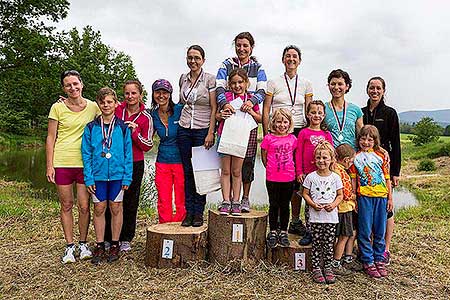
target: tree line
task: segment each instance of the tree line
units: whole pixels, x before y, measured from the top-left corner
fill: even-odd
[[[84,83],[83,96],[94,101],[97,90],[104,86],[110,86],[122,97],[122,84],[128,79],[138,78],[130,56],[103,43],[99,31],[95,31],[90,25],[80,31],[76,28],[66,31],[56,31],[55,27],[48,25],[52,22],[56,23],[62,20],[67,16],[69,9],[69,2],[65,0],[0,0],[0,131],[26,135],[39,131],[45,130],[47,123],[47,117],[50,107],[62,93],[59,80],[60,73],[65,70],[76,70],[81,73]]]

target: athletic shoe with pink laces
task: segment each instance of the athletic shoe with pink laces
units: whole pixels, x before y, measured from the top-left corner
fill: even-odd
[[[377,268],[373,263],[371,264],[364,264],[364,271],[369,277],[374,278],[381,278],[381,276],[377,269]]]
[[[378,272],[381,276],[382,277],[386,277],[388,276],[388,272],[386,268],[386,264],[385,263],[380,261],[381,262],[375,262],[375,265]]]

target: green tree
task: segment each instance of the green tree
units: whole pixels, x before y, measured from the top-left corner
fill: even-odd
[[[52,94],[48,84],[54,85],[54,80],[51,76],[55,68],[54,62],[58,59],[53,47],[55,40],[53,35],[54,29],[43,21],[57,22],[66,17],[69,5],[67,0],[0,0],[0,116],[0,128],[4,130],[19,133],[28,128],[40,126],[42,121],[43,100]]]
[[[103,43],[101,39],[101,35],[99,31],[94,31],[91,26],[86,26],[81,33],[75,28],[62,34],[59,44],[62,55],[61,59],[62,63],[62,69],[68,70],[74,69],[80,72],[84,83],[83,95],[87,98],[94,100],[97,92],[101,87],[107,86],[117,91],[119,98],[123,97],[122,85],[126,80],[137,78],[131,57],[120,51],[118,51]]]
[[[35,129],[45,129],[47,122],[47,117],[50,107],[62,93],[59,81],[59,75],[64,70],[75,69],[81,72],[85,86],[85,97],[94,100],[99,87],[108,86],[114,89],[121,95],[122,91],[121,86],[126,79],[133,79],[137,77],[131,58],[123,52],[119,52],[104,44],[101,40],[101,34],[90,27],[85,27],[81,35],[76,28],[68,32],[57,33],[54,27],[47,25],[49,21],[57,22],[66,17],[69,6],[68,0],[0,0],[0,130],[10,132],[28,134]]]
[[[443,132],[443,128],[436,124],[432,118],[428,117],[424,117],[416,124],[413,130],[414,136],[411,137],[412,142],[417,146],[437,141],[442,133]]]

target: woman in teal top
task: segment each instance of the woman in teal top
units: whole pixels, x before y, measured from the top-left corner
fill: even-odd
[[[349,91],[352,85],[352,82],[348,73],[340,69],[338,69],[331,72],[328,77],[328,85],[330,93],[332,97],[331,101],[326,103],[325,115],[325,122],[333,138],[334,148],[344,143],[351,145],[356,151],[357,149],[356,140],[357,134],[363,125],[363,114],[361,109],[357,106],[344,100],[344,95]]]
[[[184,177],[183,167],[179,150],[177,143],[177,134],[179,126],[179,120],[183,106],[174,104],[172,97],[173,88],[169,81],[163,79],[159,79],[152,84],[152,108],[151,115],[153,119],[154,132],[159,136],[160,140],[156,162],[155,182],[158,194],[158,201],[157,205],[159,218],[159,223],[174,222],[181,222],[184,218],[186,213],[185,206]],[[176,213],[173,212],[172,199],[174,193],[175,203]]]

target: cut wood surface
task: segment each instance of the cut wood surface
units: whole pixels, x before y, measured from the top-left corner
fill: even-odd
[[[281,265],[286,265],[290,266],[293,270],[307,271],[311,271],[311,245],[303,246],[299,245],[298,242],[300,236],[291,234],[289,234],[290,246],[288,247],[282,247],[278,246],[273,249],[268,249],[268,260],[274,264]]]
[[[207,233],[207,224],[200,227],[183,227],[179,221],[175,223],[167,223],[154,225],[147,228],[146,255],[145,262],[147,266],[159,268],[186,267],[189,262],[201,261],[206,259]]]
[[[267,212],[253,210],[249,213],[242,214],[242,216],[221,216],[218,211],[209,210],[208,228],[209,254],[209,260],[223,265],[233,262],[238,262],[242,264],[253,264],[265,259],[265,253],[267,221]]]

